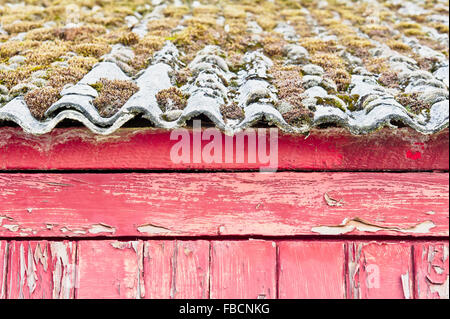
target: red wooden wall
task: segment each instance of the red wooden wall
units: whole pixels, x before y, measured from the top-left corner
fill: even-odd
[[[84,129],[56,129],[50,134],[39,137],[26,135],[19,128],[0,128],[0,298],[448,298],[449,270],[449,174],[448,130],[427,137],[408,129],[382,130],[367,136],[353,136],[340,129],[316,130],[308,137],[279,134],[279,171],[275,173],[256,173],[257,164],[174,164],[169,161],[170,148],[177,141],[171,141],[167,132],[149,129],[122,129],[110,137],[97,136]]]

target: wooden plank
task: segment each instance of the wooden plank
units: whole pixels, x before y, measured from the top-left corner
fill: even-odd
[[[311,235],[318,236],[331,235],[448,236],[449,198],[449,175],[444,173],[314,173],[281,172],[274,174],[250,173],[213,173],[91,174],[0,174],[0,237],[33,237],[160,236],[275,235]]]
[[[146,241],[144,247],[144,267],[145,297],[153,299],[202,299],[209,298],[209,260],[210,246],[209,241],[199,240],[197,241]]]
[[[170,131],[147,128],[124,128],[109,136],[95,135],[85,128],[59,128],[46,135],[34,136],[24,133],[20,128],[0,127],[0,170],[88,169],[108,169],[187,170],[197,169],[208,170],[219,170],[260,169],[261,163],[251,163],[248,159],[248,144],[246,144],[244,161],[240,164],[235,158],[228,164],[225,160],[225,145],[223,145],[222,159],[221,163],[209,163],[202,158],[198,163],[174,163],[170,157],[170,151],[178,141],[177,137],[171,140]],[[341,128],[313,129],[309,136],[285,134],[278,130],[278,170],[405,170],[409,171],[426,170],[449,170],[449,129],[433,135],[423,135],[409,128],[393,129],[385,128],[367,135],[356,136]],[[232,142],[236,150],[236,136]],[[201,148],[211,140],[204,140]],[[225,142],[225,135],[221,134],[221,140]],[[266,128],[267,142],[270,134]],[[191,142],[193,133],[189,130]]]
[[[6,297],[6,288],[7,268],[8,248],[8,242],[6,241],[0,240],[0,299],[5,299]]]
[[[279,263],[279,298],[286,299],[341,299],[345,298],[345,244],[342,242],[329,242],[321,241],[317,242],[303,241],[283,241],[278,243]]]
[[[142,241],[131,241],[127,242],[117,241],[106,241],[80,241],[78,244],[78,250],[77,285],[76,298],[81,299],[120,299],[125,298],[130,299],[143,297],[145,294],[143,278],[143,245]]]
[[[211,288],[210,297],[214,299],[271,299],[276,298],[276,242],[256,240],[249,241],[214,241],[211,243],[212,247],[211,272]]]
[[[422,299],[449,299],[449,245],[448,241],[439,243],[433,242],[419,243],[414,245],[415,280],[415,297]]]
[[[411,249],[411,244],[407,243],[396,243],[378,242],[364,243],[358,242],[349,244],[348,259],[348,290],[347,294],[350,298],[371,299],[409,299],[413,298],[413,278]]]
[[[8,299],[70,299],[74,297],[75,283],[75,268],[76,244],[72,242],[25,241],[14,241],[10,243],[9,252],[7,284],[7,295]]]

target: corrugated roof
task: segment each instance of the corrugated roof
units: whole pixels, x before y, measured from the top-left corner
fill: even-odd
[[[407,125],[425,134],[431,134],[449,126],[448,1],[352,1],[348,0],[308,1],[260,1],[256,0],[238,1],[143,1],[49,1],[0,2],[0,121],[13,121],[32,134],[45,134],[66,118],[79,121],[96,133],[108,135],[138,115],[149,121],[149,126],[171,129],[184,126],[188,120],[203,115],[212,120],[219,129],[231,134],[251,126],[262,120],[275,125],[287,132],[306,133],[312,127],[329,124],[347,127],[353,134],[367,133],[383,126]]]

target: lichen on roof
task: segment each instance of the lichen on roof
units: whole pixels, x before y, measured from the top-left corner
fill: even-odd
[[[122,1],[98,0],[28,0],[22,1],[0,0],[0,121],[14,121],[31,134],[44,134],[66,118],[78,120],[99,134],[111,133],[138,114],[152,126],[170,129],[186,125],[189,119],[205,115],[219,128],[231,134],[263,121],[289,132],[306,133],[313,127],[331,125],[345,126],[354,134],[368,133],[383,126],[406,125],[428,135],[448,127],[449,102],[448,98],[449,80],[448,0],[366,0],[362,1],[342,0],[200,0],[144,0]]]

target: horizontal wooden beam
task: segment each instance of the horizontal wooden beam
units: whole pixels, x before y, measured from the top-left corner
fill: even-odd
[[[224,157],[227,152],[223,141],[222,161],[210,163],[201,156],[197,164],[193,159],[194,150],[191,146],[190,163],[176,163],[170,158],[171,150],[181,137],[170,140],[171,131],[143,128],[124,128],[109,136],[96,135],[84,128],[59,128],[44,136],[34,136],[24,133],[20,128],[0,127],[0,170],[141,170],[257,170],[263,165],[258,156],[254,164],[248,157],[249,153],[256,155],[258,151],[259,143],[254,151],[249,152],[248,143],[244,145],[244,161],[236,159],[236,135],[231,142],[234,146],[232,160],[227,162]],[[367,135],[352,135],[347,130],[339,128],[313,129],[309,136],[285,134],[277,130],[278,160],[278,170],[334,170],[338,171],[353,170],[369,171],[388,170],[402,171],[449,170],[449,129],[433,135],[424,135],[408,128],[394,129],[382,129]],[[208,139],[201,141],[200,151],[204,150],[204,146],[209,143]],[[190,136],[193,142],[193,130],[186,130]],[[270,135],[268,129],[264,129],[268,141]],[[221,134],[222,142],[226,137]]]
[[[372,236],[376,235],[397,236],[449,236],[449,175],[445,173],[340,173],[322,172],[309,173],[303,172],[247,173],[197,173],[49,174],[0,174],[0,237],[91,237],[106,236],[110,237],[131,236],[135,237],[232,236],[338,236],[355,235]]]

